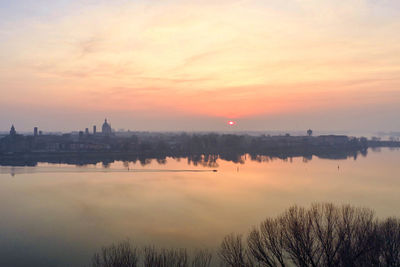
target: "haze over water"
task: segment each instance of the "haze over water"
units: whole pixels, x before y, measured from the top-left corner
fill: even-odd
[[[297,157],[287,161],[276,159],[262,162],[252,161],[245,156],[242,164],[218,160],[213,167],[189,164],[187,159],[167,159],[165,164],[160,164],[155,160],[144,166],[140,164],[117,162],[104,169],[102,165],[82,167],[63,165],[41,164],[36,167],[0,167],[0,266],[83,266],[88,264],[92,253],[101,246],[129,238],[139,244],[154,244],[158,246],[197,248],[216,248],[226,234],[233,232],[245,234],[251,226],[256,225],[268,216],[275,216],[293,204],[307,206],[315,202],[347,203],[374,209],[379,217],[400,216],[399,201],[400,181],[395,175],[400,172],[400,150],[383,149],[380,153],[369,150],[368,156],[341,160],[313,159],[309,162]],[[187,172],[183,170],[198,170],[198,172]]]

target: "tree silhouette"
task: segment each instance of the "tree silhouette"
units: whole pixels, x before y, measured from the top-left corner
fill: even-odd
[[[247,255],[249,259],[244,263],[254,261],[253,266],[266,266],[270,267],[285,266],[315,267],[324,266],[330,267],[337,266],[341,267],[362,266],[368,267],[377,266],[400,266],[400,220],[391,218],[381,222],[376,219],[373,211],[369,209],[352,207],[348,205],[338,206],[328,203],[324,204],[314,204],[308,209],[296,206],[292,207],[276,218],[268,218],[250,232],[247,238],[247,245],[241,244],[241,238],[230,235],[222,242],[221,248],[224,253],[219,253],[221,260],[229,267],[243,266],[235,264],[243,258],[236,255]]]

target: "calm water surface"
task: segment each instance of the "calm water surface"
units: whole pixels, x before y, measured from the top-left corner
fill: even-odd
[[[232,232],[246,233],[250,227],[257,224],[267,216],[275,216],[291,205],[296,204],[306,206],[314,202],[348,203],[373,208],[379,217],[400,216],[400,151],[383,149],[380,153],[369,151],[368,156],[344,160],[330,160],[314,158],[310,161],[304,161],[301,157],[286,161],[277,159],[261,162],[251,161],[247,156],[242,164],[219,160],[212,168],[200,165],[194,166],[185,159],[177,160],[169,158],[161,164],[155,160],[144,166],[139,163],[116,162],[105,168],[101,165],[83,167],[43,164],[36,167],[0,167],[0,266],[87,266],[92,255],[100,246],[129,238],[139,244],[154,244],[167,247],[214,248],[218,246],[223,236]]]

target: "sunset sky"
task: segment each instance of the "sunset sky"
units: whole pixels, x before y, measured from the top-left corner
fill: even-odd
[[[227,121],[234,119],[236,130],[301,130],[310,128],[323,131],[343,130],[352,131],[400,131],[400,0],[221,0],[217,1],[163,0],[75,0],[14,0],[0,2],[0,130],[7,130],[13,122],[18,130],[29,130],[35,126],[48,130],[76,130],[101,124],[106,116],[114,127],[135,130],[228,130]]]

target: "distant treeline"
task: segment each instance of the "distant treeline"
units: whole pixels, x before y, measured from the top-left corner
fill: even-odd
[[[126,137],[86,135],[75,136],[71,135],[48,135],[34,136],[8,135],[0,140],[0,164],[12,163],[26,165],[34,165],[41,161],[58,163],[89,164],[101,162],[106,164],[116,160],[131,161],[139,161],[145,164],[148,159],[156,159],[161,161],[167,157],[179,158],[181,157],[205,160],[220,158],[240,163],[244,154],[249,154],[252,159],[259,160],[264,157],[287,159],[293,157],[302,157],[310,160],[314,155],[323,158],[339,158],[356,157],[360,154],[366,155],[368,147],[391,146],[400,146],[400,141],[381,141],[337,135],[311,136],[292,136],[288,135],[278,136],[260,136],[225,134],[159,134],[149,133],[147,134],[133,135]]]
[[[292,207],[276,218],[268,218],[257,227],[252,228],[247,236],[231,234],[224,238],[218,251],[200,250],[194,253],[190,253],[185,249],[158,249],[153,246],[141,248],[135,246],[132,242],[126,241],[102,248],[100,252],[95,253],[92,260],[92,267],[159,267],[207,267],[214,266],[237,267],[284,267],[288,266],[311,267],[391,267],[400,266],[400,220],[396,218],[390,218],[383,220],[378,220],[371,209],[353,207],[348,205],[338,206],[326,203],[327,204],[314,204],[308,209],[296,206]]]

